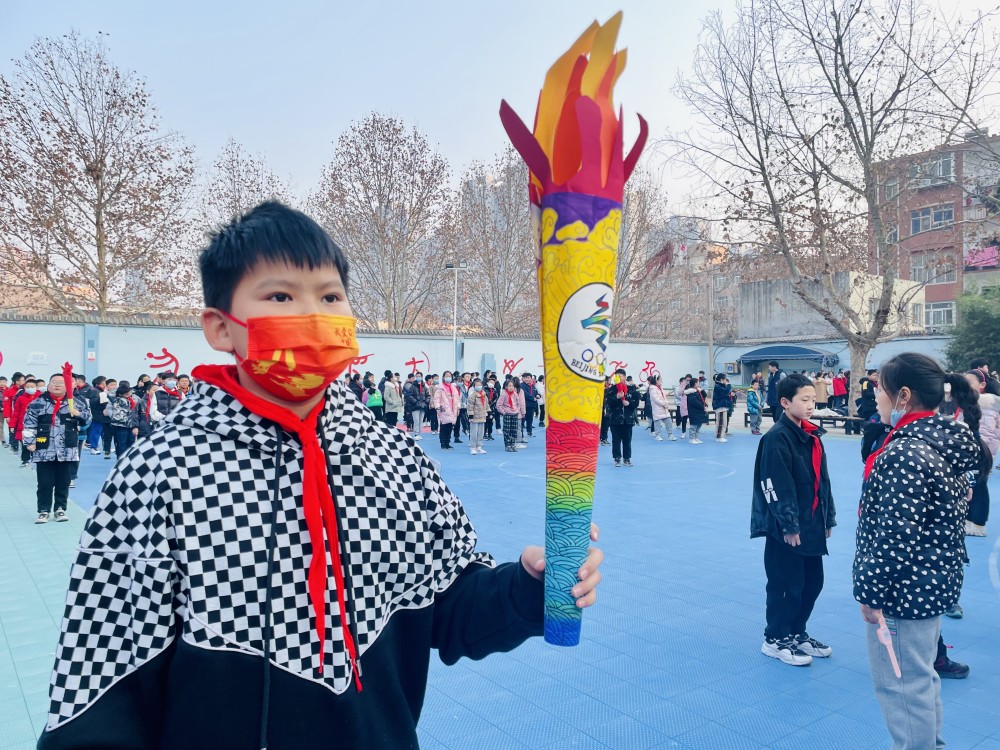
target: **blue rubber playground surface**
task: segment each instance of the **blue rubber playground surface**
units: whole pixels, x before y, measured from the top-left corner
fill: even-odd
[[[639,427],[634,437],[634,468],[613,468],[608,446],[601,449],[595,511],[606,559],[598,604],[585,613],[581,646],[569,649],[547,646],[539,637],[512,653],[446,667],[434,658],[420,730],[422,750],[616,749],[741,750],[861,750],[890,747],[870,685],[860,615],[851,594],[850,572],[862,466],[858,438],[832,433],[826,439],[839,520],[826,563],[826,584],[810,624],[810,633],[834,647],[833,657],[804,668],[792,668],[760,654],[763,624],[763,541],[748,539],[750,486],[757,439],[737,428],[727,444],[656,443]],[[71,522],[34,527],[34,476],[5,451],[0,451],[0,749],[29,750],[45,720],[47,688],[70,563],[85,514],[112,462],[86,455],[70,506]],[[967,681],[944,681],[945,735],[950,749],[1000,750],[1000,576],[998,570],[1000,515],[995,511],[989,538],[967,540],[971,561],[962,598],[966,618],[944,621],[944,636],[953,658],[972,665]],[[444,454],[427,434],[421,446],[443,464],[444,478],[464,501],[480,535],[480,547],[502,560],[514,559],[525,545],[542,541],[543,532],[544,431],[538,429],[528,448],[516,454],[504,453],[501,441],[486,444],[488,455],[470,456],[464,445]],[[1000,497],[1000,477],[990,481],[994,497]]]

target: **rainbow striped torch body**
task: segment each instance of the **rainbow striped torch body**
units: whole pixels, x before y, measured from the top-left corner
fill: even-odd
[[[500,116],[513,144],[525,160],[531,173],[529,193],[538,241],[537,260],[543,355],[546,383],[546,532],[545,638],[548,643],[570,646],[580,642],[581,614],[570,592],[588,551],[604,387],[606,351],[611,332],[615,271],[621,226],[624,185],[640,154],[649,130],[640,117],[640,138],[626,158],[623,151],[621,122],[612,105],[612,90],[625,65],[625,52],[613,50],[621,20],[620,12],[602,26],[595,22],[549,70],[539,100],[534,132],[530,132],[505,101]]]

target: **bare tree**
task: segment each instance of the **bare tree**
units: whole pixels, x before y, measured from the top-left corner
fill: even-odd
[[[213,164],[200,213],[203,225],[212,226],[226,223],[244,214],[263,201],[273,199],[291,204],[290,190],[270,169],[263,154],[252,155],[240,144],[230,138]]]
[[[472,164],[463,174],[455,202],[455,209],[446,223],[449,228],[449,244],[453,260],[469,264],[461,280],[466,290],[460,321],[468,328],[502,336],[517,334],[537,334],[539,325],[535,249],[537,242],[532,233],[526,196],[527,168],[514,150],[509,147],[490,164],[478,162]]]
[[[913,293],[896,283],[899,275],[899,242],[890,235],[880,191],[879,166],[888,159],[933,148],[976,126],[975,117],[997,72],[984,19],[943,18],[921,0],[794,0],[752,0],[740,7],[730,28],[715,13],[705,23],[692,74],[678,82],[678,92],[701,121],[697,129],[672,140],[681,155],[698,170],[727,220],[728,239],[752,241],[781,257],[796,295],[847,340],[854,366],[862,368],[873,345],[894,335],[888,327],[893,312],[906,304],[899,296]],[[833,280],[837,270],[869,270],[869,243],[855,238],[872,238],[877,273],[862,278],[872,286],[860,295],[874,300],[872,315],[857,307],[855,295],[844,295]]]
[[[395,330],[431,326],[438,311],[433,302],[445,291],[445,263],[447,252],[444,225],[452,194],[448,187],[449,169],[446,160],[432,149],[424,135],[395,118],[374,113],[339,136],[332,162],[324,168],[320,184],[309,202],[316,215],[347,254],[352,267],[352,302],[357,316],[372,325]]]
[[[104,38],[86,39],[74,33],[55,39],[38,39],[17,65],[11,80],[0,76],[0,244],[18,249],[0,258],[0,271],[7,279],[43,294],[53,307],[62,311],[93,310],[103,314],[110,308],[152,309],[186,300],[194,283],[189,253],[177,246],[191,238],[187,207],[194,180],[193,154],[175,133],[164,132],[145,85],[135,74],[120,70],[109,60]]]
[[[668,239],[666,195],[656,174],[648,168],[639,168],[625,185],[622,213],[622,225],[616,269],[616,289],[613,313],[613,328],[616,336],[645,336],[651,318],[662,317],[665,300],[663,293],[669,291],[669,285],[657,284],[658,277],[673,266],[675,245]]]

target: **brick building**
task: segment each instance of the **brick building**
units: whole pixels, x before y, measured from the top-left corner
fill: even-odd
[[[901,279],[925,283],[924,303],[915,303],[911,309],[914,324],[922,322],[929,332],[944,331],[955,324],[956,299],[963,291],[990,286],[1000,286],[1000,258],[998,254],[998,184],[1000,180],[1000,136],[990,136],[985,132],[969,133],[962,142],[940,146],[933,150],[884,161],[876,166],[887,242],[898,247],[898,272]],[[884,263],[871,239],[869,272],[882,274]]]

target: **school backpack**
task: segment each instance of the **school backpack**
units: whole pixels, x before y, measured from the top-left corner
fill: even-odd
[[[370,408],[383,406],[383,397],[380,391],[375,388],[368,389],[368,394],[366,402],[366,406]]]

